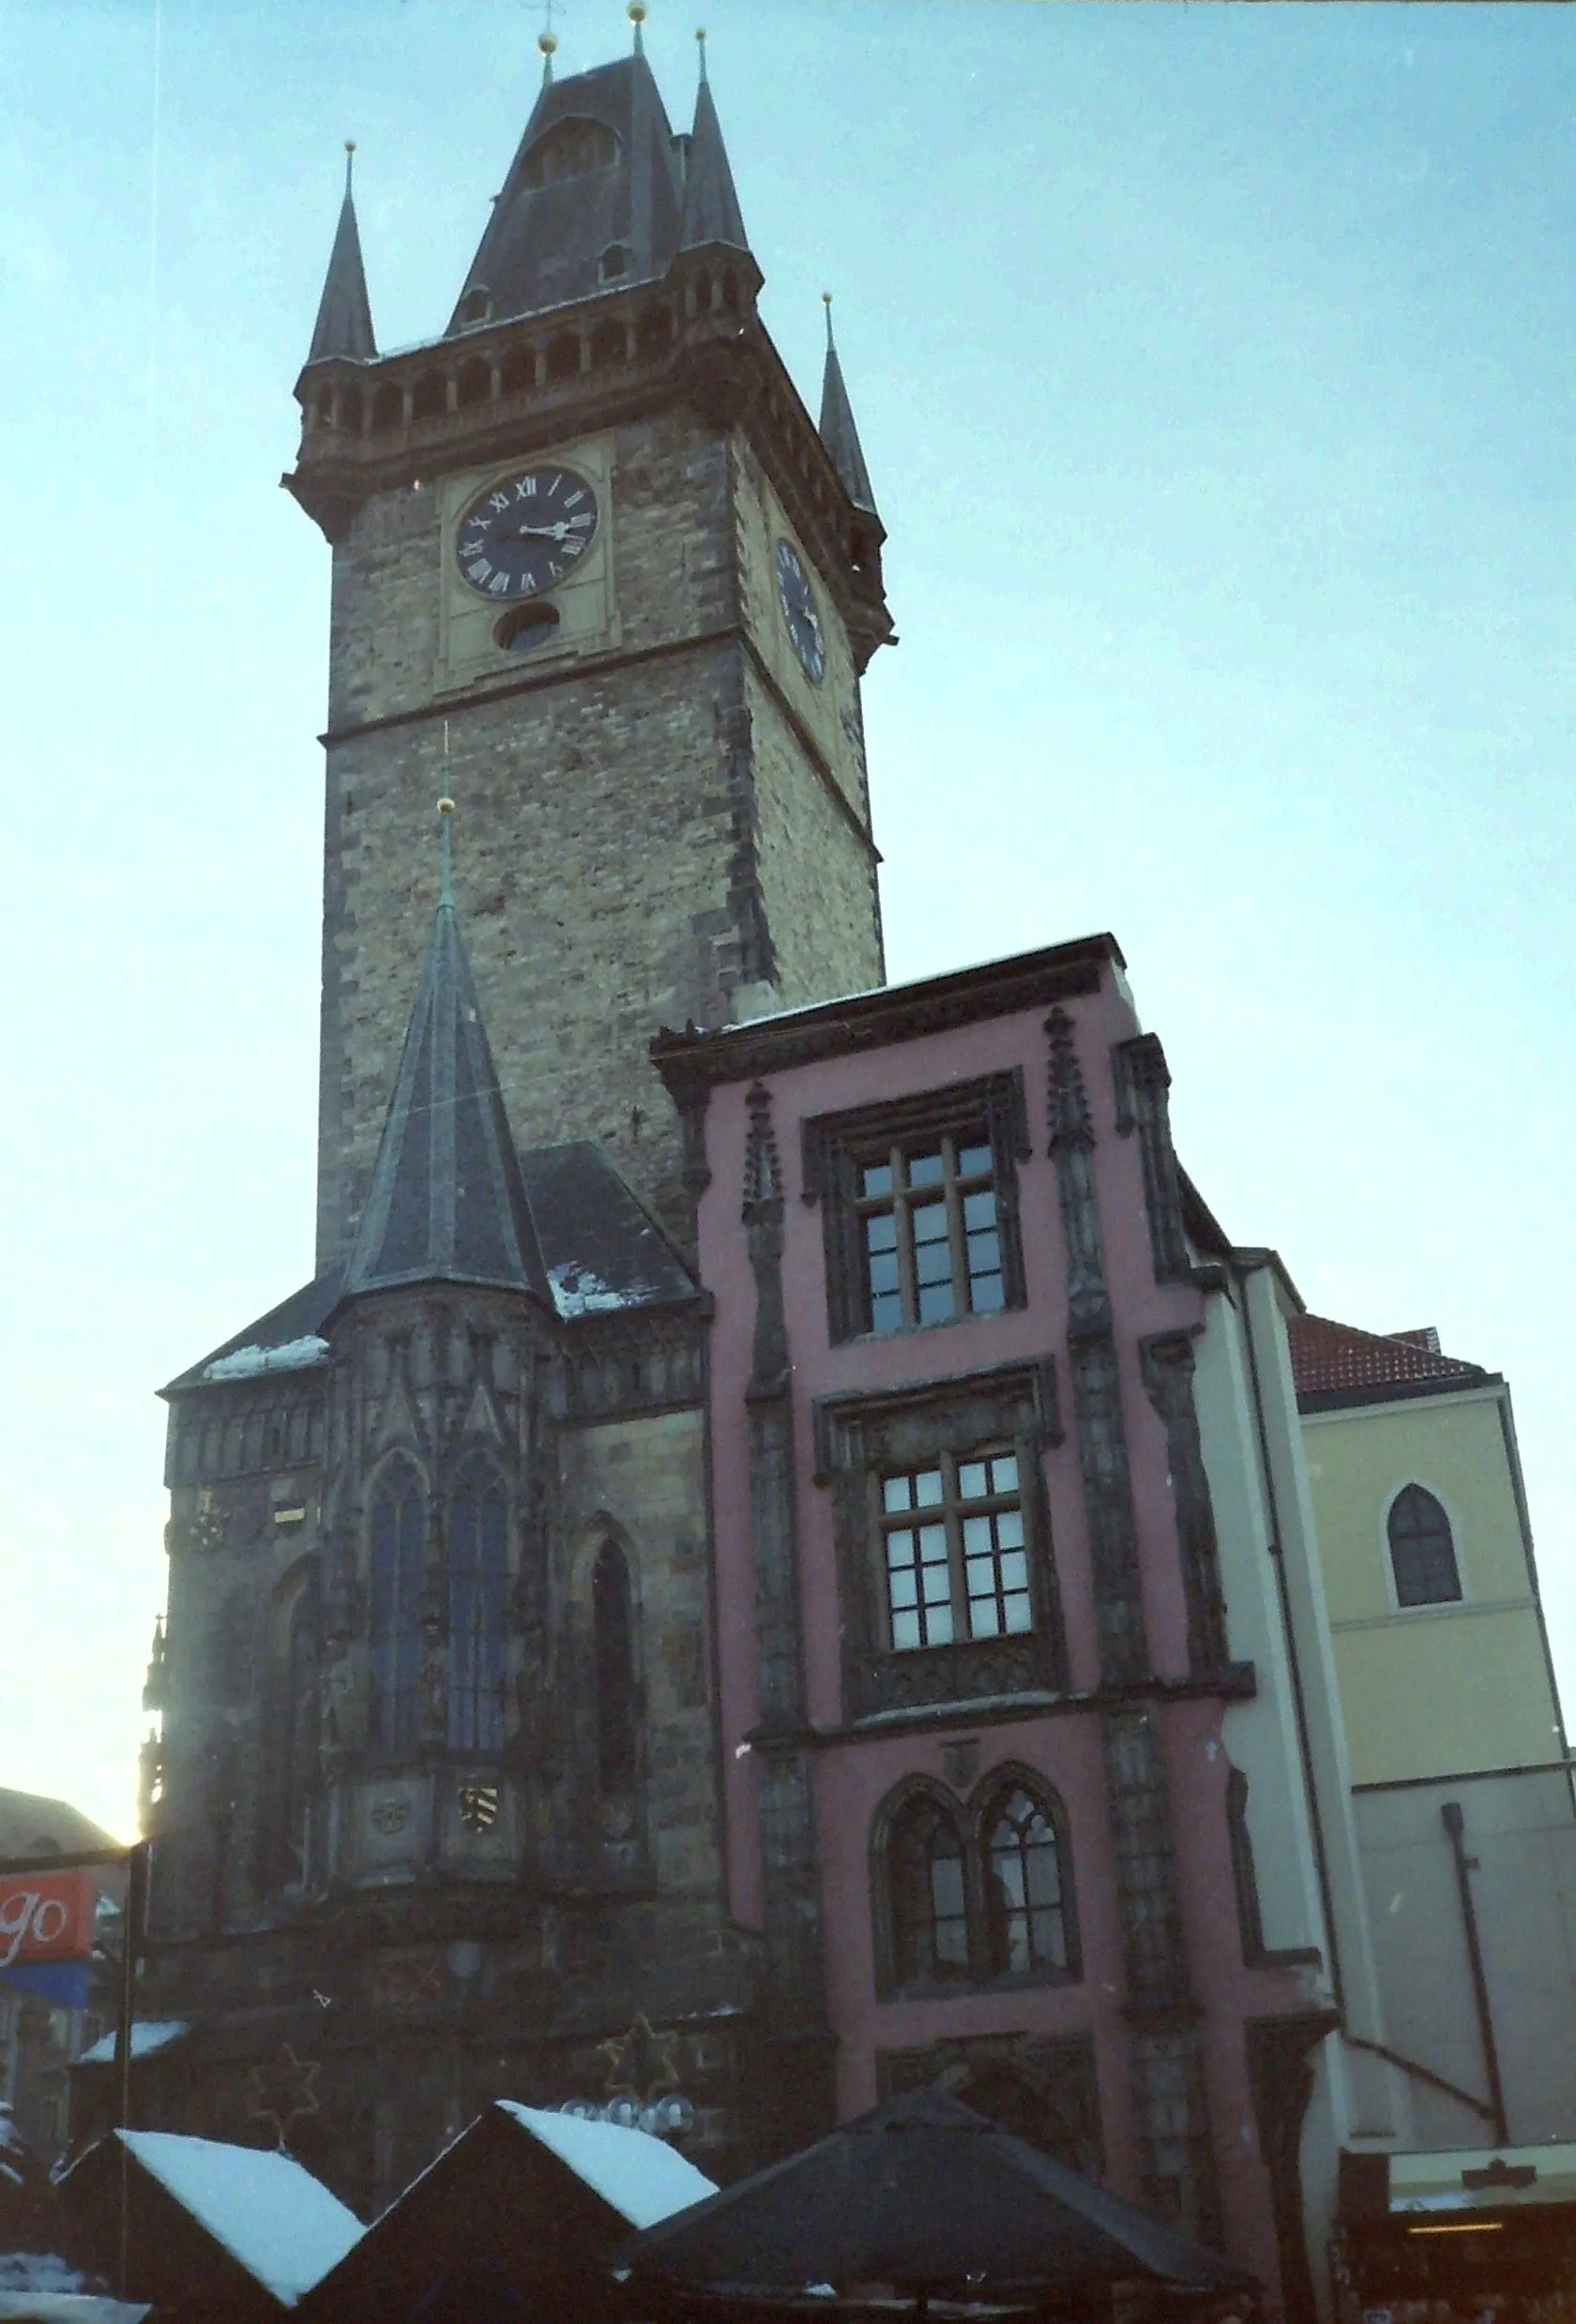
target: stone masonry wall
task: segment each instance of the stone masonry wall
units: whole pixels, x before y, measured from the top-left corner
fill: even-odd
[[[745,528],[736,526],[725,437],[679,413],[617,431],[605,549],[614,561],[617,627],[595,660],[445,694],[436,691],[444,555],[437,490],[389,493],[362,510],[335,552],[326,822],[318,1264],[338,1256],[355,1233],[436,901],[435,798],[455,796],[456,898],[514,1131],[523,1145],[596,1136],[647,1201],[678,1224],[676,1124],[646,1054],[658,1025],[728,1022],[737,987],[774,981],[782,1006],[870,983],[878,978],[871,871],[788,722],[748,705],[739,571]],[[863,797],[862,745],[843,778]],[[750,591],[764,628],[770,616],[757,574]]]

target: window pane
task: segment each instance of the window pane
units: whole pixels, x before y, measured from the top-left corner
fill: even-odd
[[[1022,1591],[1027,1588],[1027,1567],[1026,1555],[1023,1550],[1004,1553],[999,1561],[1001,1585],[1004,1591]]]
[[[891,1570],[888,1575],[888,1586],[890,1603],[893,1611],[916,1607],[917,1601],[917,1577],[912,1568]]]
[[[965,1229],[971,1232],[994,1229],[996,1223],[996,1196],[993,1189],[987,1189],[964,1195],[962,1206]]]
[[[944,1606],[936,1606],[927,1611],[928,1643],[933,1646],[950,1644],[954,1638],[954,1631],[952,1611],[949,1603]]]
[[[995,1457],[991,1464],[993,1492],[996,1494],[1016,1493],[1018,1486],[1018,1469],[1015,1456],[1009,1454]]]
[[[999,1238],[993,1230],[971,1231],[966,1238],[968,1268],[971,1276],[999,1273],[1001,1266]]]
[[[869,1281],[872,1300],[897,1295],[900,1287],[899,1264],[896,1252],[886,1253],[871,1253],[869,1260]]]
[[[919,1293],[919,1321],[925,1323],[950,1319],[956,1313],[953,1288],[949,1279],[945,1282],[922,1286]]]
[[[1023,1528],[1021,1510],[1014,1508],[999,1511],[994,1517],[995,1536],[998,1544],[1004,1549],[1020,1547],[1023,1541]],[[1012,1483],[997,1485],[995,1489],[999,1493],[1015,1489],[1015,1479]],[[993,1464],[998,1475],[1005,1464]]]
[[[940,1468],[917,1473],[914,1479],[917,1505],[921,1507],[939,1506],[943,1500],[943,1480]]]
[[[879,1334],[902,1329],[903,1322],[900,1295],[893,1293],[873,1297],[871,1302],[871,1329]]]
[[[920,1556],[928,1563],[939,1562],[945,1564],[947,1557],[947,1537],[945,1525],[932,1523],[923,1526],[919,1530]]]
[[[925,1599],[928,1606],[949,1603],[951,1591],[950,1578],[946,1565],[924,1566],[920,1570],[923,1576]]]
[[[894,1213],[889,1210],[871,1214],[865,1221],[867,1246],[871,1253],[892,1251],[897,1248],[897,1221]]]
[[[890,1533],[887,1538],[887,1552],[889,1567],[893,1568],[915,1563],[915,1535],[907,1528],[900,1528]]]
[[[1003,1277],[999,1274],[970,1277],[970,1304],[972,1312],[981,1314],[993,1314],[1004,1311],[1006,1302]]]
[[[892,1172],[889,1164],[876,1164],[864,1167],[861,1175],[862,1192],[868,1197],[889,1195],[892,1191]]]
[[[920,1645],[918,1616],[917,1612],[894,1612],[892,1618],[892,1642],[894,1650],[902,1651],[916,1648]]]
[[[942,1153],[937,1151],[907,1157],[907,1181],[911,1189],[941,1184],[944,1179],[944,1165]]]
[[[972,1177],[990,1174],[993,1168],[993,1158],[991,1146],[987,1143],[960,1147],[957,1157],[957,1169],[960,1177]]]
[[[958,1471],[958,1487],[960,1498],[966,1501],[985,1498],[987,1489],[987,1468],[983,1461],[960,1464]]]
[[[1006,1599],[1004,1607],[1006,1631],[1010,1634],[1025,1633],[1033,1630],[1032,1607],[1027,1594],[1010,1596]]]
[[[962,1527],[964,1556],[970,1558],[989,1556],[994,1545],[992,1520],[988,1515],[965,1518]]]
[[[970,1601],[970,1621],[971,1634],[976,1637],[989,1637],[1000,1634],[1002,1626],[995,1598],[993,1592],[989,1596]]]
[[[885,1509],[889,1511],[905,1510],[913,1506],[912,1479],[905,1473],[886,1477],[883,1481],[883,1501]]]

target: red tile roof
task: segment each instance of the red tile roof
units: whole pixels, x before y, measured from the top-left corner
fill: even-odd
[[[1299,1402],[1313,1396],[1326,1397],[1432,1381],[1480,1381],[1489,1376],[1480,1366],[1443,1356],[1421,1330],[1383,1336],[1309,1314],[1290,1317],[1288,1327],[1295,1384]]]

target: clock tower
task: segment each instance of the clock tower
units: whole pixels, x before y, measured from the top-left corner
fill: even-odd
[[[514,1132],[524,1147],[591,1138],[669,1225],[684,1217],[679,1125],[647,1055],[659,1025],[713,1025],[880,983],[885,972],[858,686],[871,653],[893,636],[881,580],[882,528],[830,337],[819,427],[812,421],[757,312],[760,286],[704,65],[691,133],[673,132],[637,32],[631,56],[557,81],[546,35],[544,82],[444,334],[411,352],[377,353],[349,183],[299,398],[304,433],[288,488],[332,544],[333,570],[326,810],[318,1224],[318,1267],[342,1259],[358,1227],[427,934],[418,876],[434,797],[450,793],[461,808],[457,897]]]

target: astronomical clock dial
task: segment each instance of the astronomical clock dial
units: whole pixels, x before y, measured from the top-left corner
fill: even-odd
[[[822,684],[826,667],[825,645],[813,592],[798,554],[787,539],[779,539],[776,551],[776,569],[780,598],[789,634],[801,665],[813,684]]]
[[[460,576],[481,597],[502,603],[531,598],[567,579],[575,570],[595,537],[600,517],[595,494],[587,479],[570,469],[550,464],[523,471],[492,486],[468,506],[456,530],[455,552]]]

